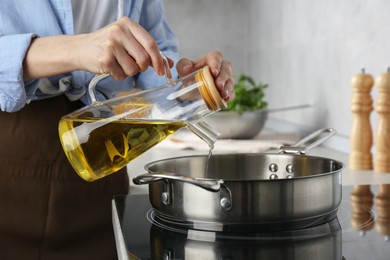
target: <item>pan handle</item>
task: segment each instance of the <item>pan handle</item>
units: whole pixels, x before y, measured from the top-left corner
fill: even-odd
[[[336,134],[336,130],[332,128],[324,128],[316,131],[305,137],[296,143],[290,146],[284,146],[280,147],[279,151],[280,153],[299,154],[304,154],[309,150],[319,145],[329,138],[335,134]]]
[[[172,173],[158,172],[160,173],[148,173],[142,174],[136,177],[132,180],[134,184],[139,185],[147,184],[153,182],[158,181],[163,179],[167,179],[184,182],[192,184],[212,192],[216,192],[220,191],[223,181],[222,179],[216,180],[201,180],[190,177]]]

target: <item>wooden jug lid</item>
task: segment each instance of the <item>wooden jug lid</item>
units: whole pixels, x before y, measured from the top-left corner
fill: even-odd
[[[196,82],[200,82],[204,83],[199,87],[199,90],[206,104],[209,109],[215,111],[222,110],[227,108],[227,105],[226,101],[221,98],[219,93],[215,85],[214,80],[211,74],[210,70],[208,66],[204,66],[195,76]]]

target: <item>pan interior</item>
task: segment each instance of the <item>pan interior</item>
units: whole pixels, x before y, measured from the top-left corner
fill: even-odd
[[[253,154],[221,154],[213,155],[209,160],[207,155],[170,158],[150,163],[145,168],[150,172],[165,172],[178,174],[188,176],[195,178],[218,179],[231,180],[264,180],[309,177],[324,174],[328,174],[342,169],[342,163],[334,160],[325,158],[303,155],[267,154]]]

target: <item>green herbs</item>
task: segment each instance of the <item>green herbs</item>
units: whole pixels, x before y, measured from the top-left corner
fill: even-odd
[[[240,74],[238,79],[234,87],[236,96],[235,99],[228,103],[227,111],[233,111],[241,114],[246,111],[252,111],[260,109],[266,107],[267,103],[264,99],[264,89],[268,87],[268,85],[261,82],[256,84],[252,77],[244,74]]]

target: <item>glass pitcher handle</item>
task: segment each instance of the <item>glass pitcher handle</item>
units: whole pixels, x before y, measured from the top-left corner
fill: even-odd
[[[96,103],[98,102],[96,96],[95,87],[99,81],[111,75],[107,74],[100,74],[95,76],[94,76],[92,80],[90,81],[88,89],[88,92],[91,99],[92,103]]]
[[[164,53],[160,51],[160,55],[161,55],[163,60],[165,73],[167,79],[167,83],[170,85],[174,85],[174,80],[172,79],[172,75],[170,69],[168,59]]]
[[[89,96],[90,96],[92,103],[97,103],[98,101],[96,95],[95,87],[99,81],[111,75],[109,74],[98,74],[100,75],[95,75],[91,81],[90,81],[88,89]],[[170,85],[172,85],[174,84],[174,80],[172,79],[172,75],[170,69],[168,59],[163,52],[160,51],[160,54],[163,60],[163,62],[165,73],[167,79],[167,83]]]

